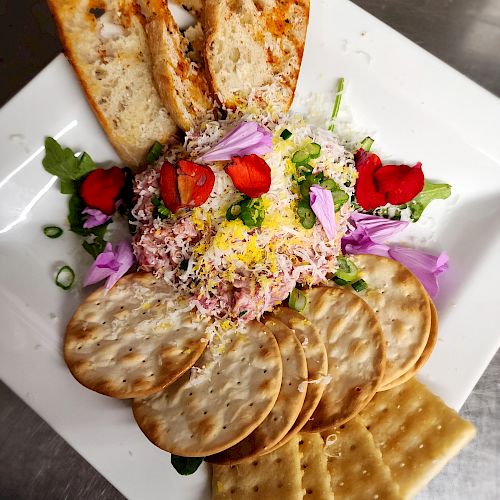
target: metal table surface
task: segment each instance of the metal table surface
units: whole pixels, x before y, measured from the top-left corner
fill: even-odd
[[[40,418],[0,381],[0,499],[7,499],[123,499],[122,495],[82,458]],[[354,0],[357,4],[500,97],[500,0]],[[500,353],[498,353],[460,412],[478,427],[478,436],[472,444],[445,468],[443,472],[418,496],[420,500],[470,499],[491,500],[500,498]],[[0,75],[0,103],[4,103],[58,54],[60,47],[50,15],[44,1],[34,0],[0,0]]]

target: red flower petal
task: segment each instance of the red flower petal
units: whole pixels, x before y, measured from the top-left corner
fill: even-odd
[[[113,167],[110,169],[105,169],[99,168],[90,172],[83,181],[80,187],[79,193],[87,207],[93,208],[99,210],[107,215],[113,215],[116,209],[115,204],[125,183],[125,175],[123,170],[118,167]]]
[[[163,163],[160,175],[160,193],[165,206],[175,213],[181,208],[201,206],[207,200],[213,188],[215,181],[215,176],[213,172],[209,167],[192,162],[181,160],[177,169],[167,161]]]
[[[381,167],[374,172],[374,181],[378,191],[384,194],[387,202],[396,205],[404,204],[410,201],[421,192],[424,186],[424,175],[422,169],[422,164],[419,163],[413,167],[405,165],[389,165]]]
[[[196,207],[205,203],[212,191],[215,181],[215,176],[212,170],[207,166],[188,161],[182,160],[179,161],[178,176],[178,186],[181,202],[186,206],[192,206]]]
[[[161,168],[160,175],[160,195],[166,207],[174,213],[178,211],[182,207],[178,190],[177,179],[177,173],[175,167],[168,162],[164,162]]]
[[[358,172],[358,178],[356,184],[356,196],[357,202],[361,205],[364,210],[372,210],[386,204],[385,197],[383,193],[378,192],[373,177],[376,170],[382,167],[382,163],[379,157],[374,154],[368,154],[363,151],[364,154],[356,154],[357,161],[356,165]]]
[[[235,187],[241,192],[251,198],[257,198],[269,191],[271,183],[271,171],[269,166],[263,159],[256,155],[250,155],[241,157],[234,157],[231,165],[227,166],[225,170],[230,177]]]

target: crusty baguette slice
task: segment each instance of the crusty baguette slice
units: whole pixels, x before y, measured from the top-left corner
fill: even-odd
[[[189,55],[191,49],[189,40],[181,33],[164,0],[137,0],[146,21],[146,31],[153,62],[153,73],[157,87],[163,102],[180,128],[186,131],[191,129],[198,122],[209,115],[214,108],[214,102],[211,97],[203,66],[191,59]]]
[[[206,42],[205,56],[213,90],[224,105],[231,108],[244,106],[250,96],[254,97],[253,102],[263,108],[271,107],[276,111],[287,111],[292,103],[301,64],[305,42],[309,15],[309,0],[206,0],[203,11]]]
[[[200,19],[201,17],[203,6],[203,0],[173,0],[173,2],[181,6],[185,10],[191,14],[197,19]]]
[[[55,18],[61,39],[67,56],[78,76],[89,101],[110,141],[125,164],[134,168],[143,163],[146,153],[154,141],[167,142],[178,130],[163,104],[153,82],[151,59],[141,17],[137,12],[133,0],[102,0],[95,4],[99,6],[94,8],[88,0],[48,0],[49,6]]]

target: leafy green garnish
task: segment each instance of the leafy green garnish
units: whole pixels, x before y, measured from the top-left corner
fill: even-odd
[[[421,217],[424,211],[431,202],[438,199],[447,199],[451,194],[451,186],[448,184],[438,184],[425,181],[423,190],[411,201],[406,204],[392,207],[386,207],[372,211],[374,214],[388,219],[397,220],[401,220],[401,211],[408,209],[410,210],[410,218],[413,222],[417,222]]]
[[[171,457],[171,463],[177,472],[182,475],[190,475],[194,473],[199,467],[203,461],[203,457],[183,457],[172,454]]]
[[[412,219],[414,222],[418,221],[426,207],[434,200],[439,199],[445,200],[451,196],[451,186],[448,184],[437,184],[425,181],[424,188],[421,193],[414,198],[408,205],[412,212]]]
[[[87,229],[83,227],[85,220],[82,212],[85,207],[84,202],[75,194],[69,198],[69,206],[68,221],[70,225],[70,230],[75,233],[87,238],[82,244],[83,248],[95,259],[104,249],[107,243],[104,238],[108,225],[111,221],[111,220],[104,224],[90,229]]]
[[[76,187],[76,182],[97,167],[91,157],[85,152],[78,159],[70,148],[62,148],[56,140],[51,137],[47,137],[45,141],[45,156],[42,163],[46,171],[60,179],[61,184],[60,189],[62,194],[75,194],[77,190]]]

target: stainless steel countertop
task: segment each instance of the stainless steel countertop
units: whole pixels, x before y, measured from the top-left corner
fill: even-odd
[[[123,499],[122,495],[68,445],[41,419],[0,381],[0,499]],[[500,0],[354,0],[357,4],[500,97]],[[500,498],[500,353],[497,354],[463,407],[461,414],[478,426],[478,436],[472,444],[445,468],[443,472],[418,496],[420,500],[455,500],[475,498],[479,500],[492,500]],[[58,54],[60,47],[45,1],[27,0],[18,1],[0,0],[0,16],[2,23],[0,34],[0,104],[5,102]]]

